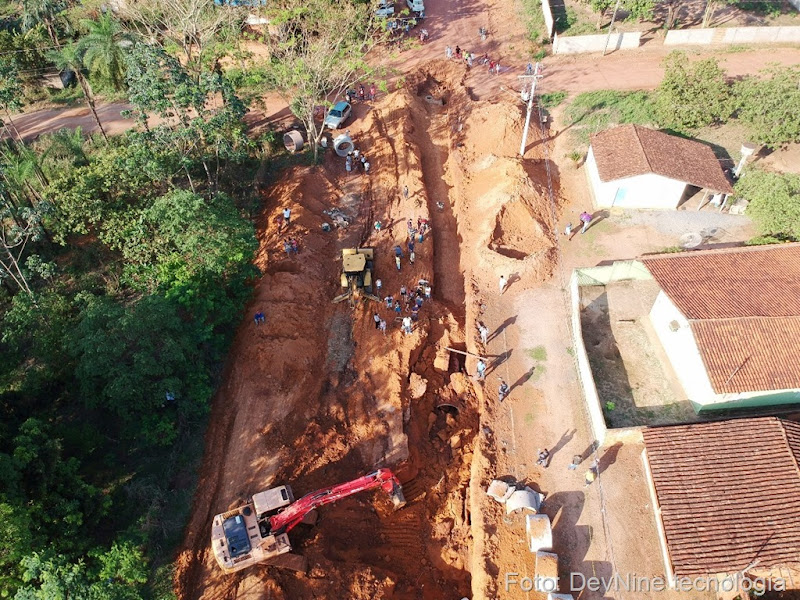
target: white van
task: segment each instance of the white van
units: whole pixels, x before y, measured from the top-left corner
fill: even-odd
[[[424,16],[425,9],[423,0],[406,0],[407,5],[410,10],[415,13],[419,16]]]

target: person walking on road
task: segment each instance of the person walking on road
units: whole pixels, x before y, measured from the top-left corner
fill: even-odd
[[[550,454],[549,450],[546,447],[538,452],[537,464],[547,468],[549,460]]]
[[[479,381],[483,381],[485,378],[486,363],[481,359],[479,359],[476,369],[477,373],[477,377]]]
[[[481,342],[484,346],[488,343],[488,339],[489,331],[487,327],[482,322],[478,324],[478,329],[480,337]]]
[[[381,320],[381,318],[378,312],[375,312],[373,316],[374,321],[375,325],[375,329],[379,329]]]
[[[580,220],[583,224],[580,233],[582,234],[586,232],[592,220],[592,215],[585,211],[580,214]]]
[[[585,487],[589,487],[593,483],[596,478],[596,471],[594,467],[590,467],[590,469],[586,471],[585,476]]]
[[[509,392],[509,387],[505,381],[500,377],[500,384],[498,390],[498,400],[502,403],[507,396]]]
[[[288,228],[290,224],[291,214],[291,210],[289,207],[285,207],[283,211],[283,218],[285,226]]]
[[[499,290],[501,295],[503,294],[506,288],[507,284],[507,280],[505,276],[504,275],[500,277],[499,282]]]

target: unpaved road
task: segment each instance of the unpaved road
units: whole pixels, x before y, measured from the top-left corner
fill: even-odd
[[[402,72],[407,72],[428,60],[444,58],[446,45],[458,45],[479,55],[486,53],[492,58],[500,61],[503,71],[500,75],[489,75],[485,66],[474,66],[467,79],[467,84],[475,98],[492,99],[520,88],[518,76],[523,73],[528,59],[520,50],[526,45],[520,30],[503,24],[508,17],[508,0],[489,0],[483,5],[471,3],[472,11],[466,8],[466,0],[454,0],[451,4],[438,0],[430,3],[431,9],[426,25],[432,37],[428,43],[387,61],[390,65]],[[663,77],[662,61],[671,48],[648,46],[639,49],[614,53],[604,57],[598,55],[554,56],[544,59],[544,76],[539,85],[540,92],[564,91],[574,93],[605,89],[628,90],[656,88]],[[13,121],[24,140],[29,141],[62,128],[81,127],[86,134],[96,131],[96,125],[87,107],[40,110],[13,116]],[[800,49],[777,47],[732,53],[721,50],[704,52],[696,58],[715,57],[732,78],[758,73],[771,62],[786,65],[800,64]],[[286,104],[277,96],[265,96],[266,110],[253,110],[246,119],[252,127],[291,119]],[[124,103],[98,104],[99,116],[109,134],[119,134],[132,127],[134,122],[121,116],[130,106]],[[477,35],[477,29],[488,22],[490,31],[503,31],[482,42]]]

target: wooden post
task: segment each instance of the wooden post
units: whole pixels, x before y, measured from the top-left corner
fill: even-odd
[[[458,350],[450,347],[446,347],[446,350],[457,353],[467,356],[470,356],[481,359],[485,359],[482,356],[471,353],[464,351]]]

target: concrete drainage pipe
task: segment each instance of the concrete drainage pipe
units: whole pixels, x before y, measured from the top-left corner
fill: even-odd
[[[354,145],[350,136],[346,134],[343,134],[338,136],[334,139],[333,144],[334,149],[338,156],[345,157],[354,149]]]
[[[289,152],[294,153],[302,149],[304,145],[304,140],[302,134],[295,129],[284,134],[283,141],[285,147]]]

